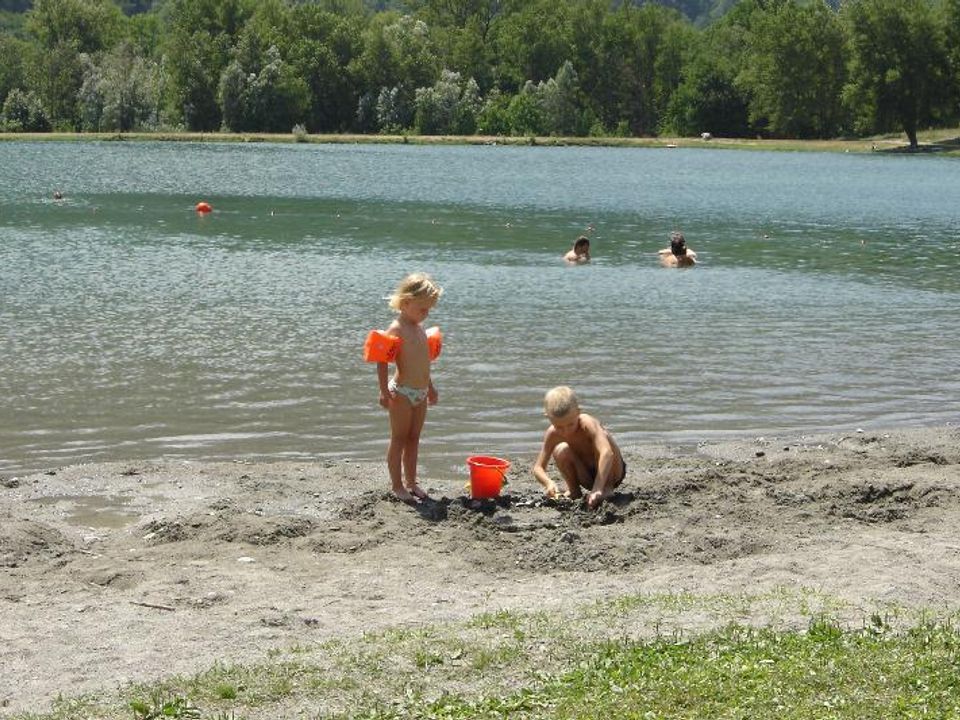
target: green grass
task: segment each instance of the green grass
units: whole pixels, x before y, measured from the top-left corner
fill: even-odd
[[[537,718],[564,720],[611,717],[662,720],[734,719],[833,720],[879,718],[960,718],[960,631],[956,614],[934,615],[893,606],[858,608],[815,592],[787,590],[756,596],[670,594],[622,597],[584,608],[576,615],[498,611],[479,615],[466,622],[405,627],[271,653],[259,664],[218,665],[190,677],[172,677],[97,696],[58,699],[51,713],[11,716],[18,720],[203,718],[213,720],[252,720],[283,717],[382,720],[402,719]]]
[[[650,642],[612,641],[600,643],[579,659],[575,668],[540,684],[503,695],[471,698],[449,695],[422,705],[415,701],[399,708],[380,707],[339,717],[377,719],[531,718],[586,719],[614,717],[641,720],[661,719],[776,718],[780,720],[806,720],[844,718],[960,718],[960,633],[949,624],[920,625],[898,633],[875,627],[849,632],[829,621],[819,620],[804,631],[779,632],[736,625],[683,642],[661,639]]]
[[[867,153],[871,152],[892,153],[904,152],[907,148],[906,136],[900,132],[865,138],[820,140],[717,138],[705,141],[698,137],[625,138],[621,137],[549,137],[384,135],[278,133],[274,134],[261,133],[185,132],[157,131],[121,133],[0,133],[0,142],[21,140],[40,141],[157,141],[180,142],[256,143],[260,142],[344,144],[491,145],[586,146],[609,147],[648,147],[657,148],[682,147],[799,152],[807,151]],[[960,128],[943,128],[919,132],[920,150],[941,155],[960,157]]]

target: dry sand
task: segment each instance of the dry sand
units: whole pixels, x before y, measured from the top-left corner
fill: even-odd
[[[495,609],[568,609],[603,598],[642,593],[760,593],[781,588],[811,588],[859,608],[887,602],[908,608],[955,609],[960,601],[960,429],[949,427],[813,437],[770,438],[701,446],[694,451],[659,447],[632,447],[626,454],[630,474],[618,494],[595,513],[578,503],[545,501],[527,470],[531,458],[515,458],[503,498],[473,503],[463,496],[464,476],[424,482],[436,500],[414,508],[390,499],[384,466],[357,463],[215,464],[173,462],[85,465],[0,481],[0,714],[46,710],[56,695],[108,691],[126,683],[207,669],[216,662],[262,661],[269,650],[395,626],[459,619]]]

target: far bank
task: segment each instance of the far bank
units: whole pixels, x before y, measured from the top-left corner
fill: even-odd
[[[185,132],[75,133],[65,132],[37,133],[0,133],[0,141],[116,142],[129,141],[242,143],[381,144],[575,147],[702,148],[796,152],[894,153],[929,154],[960,156],[960,128],[921,131],[919,148],[912,151],[904,134],[887,134],[865,138],[820,140],[702,137],[585,137],[472,135],[468,136],[399,134],[336,134]]]

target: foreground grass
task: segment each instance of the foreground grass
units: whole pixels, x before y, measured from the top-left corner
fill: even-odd
[[[867,631],[847,632],[828,622],[820,622],[805,632],[778,632],[733,626],[684,643],[660,640],[644,643],[620,641],[601,644],[580,661],[575,669],[534,688],[526,688],[508,695],[468,700],[451,695],[424,706],[394,710],[377,709],[349,717],[385,718],[493,718],[516,717],[557,718],[769,718],[807,720],[818,718],[960,718],[960,637],[955,628],[934,625],[915,627],[904,633],[886,635]]]
[[[598,604],[576,618],[502,611],[480,615],[468,622],[394,629],[353,640],[290,648],[254,665],[219,665],[196,675],[126,688],[115,696],[59,699],[51,713],[13,716],[21,720],[207,718],[223,720],[294,717],[367,720],[501,718],[618,718],[655,719],[776,718],[781,719],[960,718],[960,633],[955,616],[910,615],[891,608],[861,614],[860,624],[850,624],[851,608],[812,593],[754,597],[636,596]],[[745,617],[781,626],[747,624]],[[708,628],[690,633],[688,625]]]
[[[669,148],[684,147],[781,151],[851,152],[856,153],[879,152],[897,153],[909,151],[904,134],[892,134],[856,139],[810,140],[722,138],[703,139],[693,138],[552,137],[380,135],[336,134],[289,134],[201,132],[157,132],[104,133],[0,133],[0,141],[144,141],[254,143],[261,142],[284,143],[345,144],[490,145],[506,145],[628,147]],[[924,131],[919,134],[920,151],[960,157],[960,127]]]

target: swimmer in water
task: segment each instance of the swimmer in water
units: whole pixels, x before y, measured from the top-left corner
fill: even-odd
[[[590,262],[590,241],[584,234],[578,237],[573,246],[564,256],[564,260],[570,264],[581,264]]]
[[[673,231],[670,236],[671,242],[671,246],[658,251],[661,264],[665,267],[691,267],[696,264],[696,253],[690,249],[686,247],[686,243],[683,233],[678,231]]]

